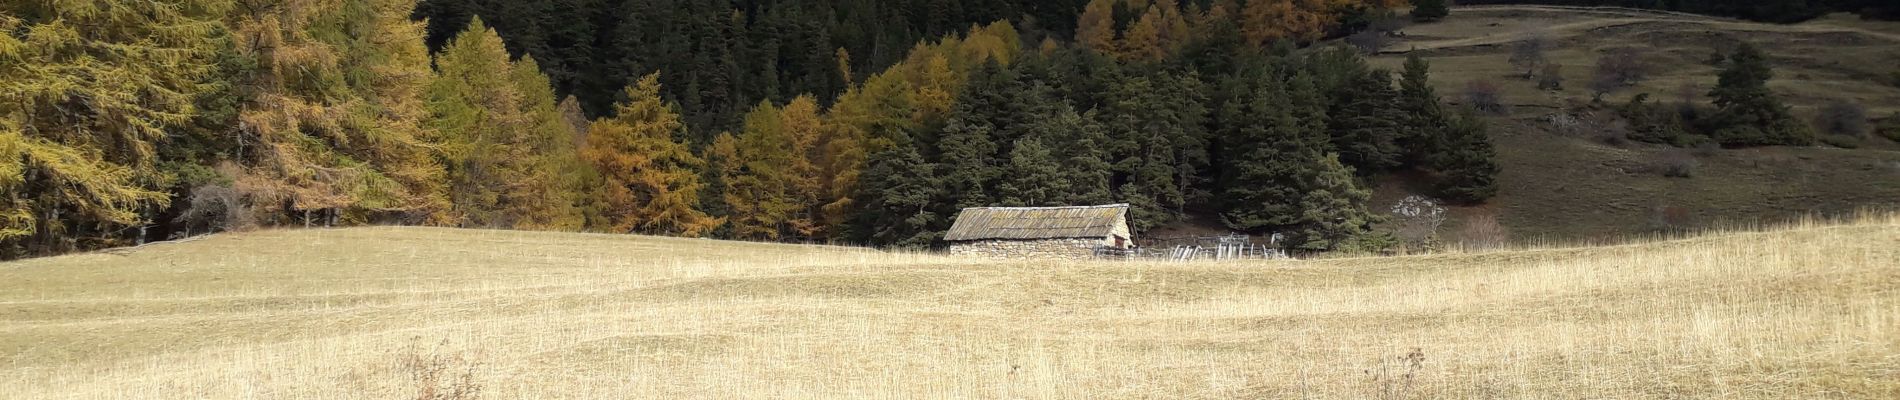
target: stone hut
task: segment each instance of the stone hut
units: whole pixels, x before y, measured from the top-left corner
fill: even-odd
[[[1098,248],[1127,249],[1134,246],[1127,219],[1128,204],[1096,206],[1056,207],[991,207],[963,209],[945,236],[951,254],[1020,259],[1041,258],[1064,259],[1080,259],[1094,257]]]

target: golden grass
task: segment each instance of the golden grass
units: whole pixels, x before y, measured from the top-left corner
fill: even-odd
[[[21,398],[785,398],[1896,398],[1900,387],[1900,215],[1608,247],[1539,249],[1437,256],[1204,264],[994,262],[836,248],[625,236],[395,228],[282,231],[221,235],[194,242],[0,264],[0,397]]]

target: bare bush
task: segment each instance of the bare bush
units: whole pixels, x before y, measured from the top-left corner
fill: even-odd
[[[1445,220],[1445,209],[1437,201],[1421,196],[1407,196],[1393,205],[1390,211],[1396,226],[1396,233],[1403,245],[1409,249],[1429,250],[1436,247],[1440,227]]]
[[[1663,232],[1679,232],[1688,229],[1692,222],[1692,214],[1689,209],[1677,206],[1660,205],[1652,208],[1649,219],[1649,228],[1654,231]]]
[[[1593,97],[1600,100],[1603,96],[1624,88],[1636,85],[1648,78],[1651,67],[1642,54],[1635,49],[1611,49],[1600,56],[1590,84],[1593,93]]]
[[[1509,232],[1498,220],[1495,214],[1480,214],[1467,219],[1461,228],[1459,236],[1461,245],[1467,249],[1478,250],[1497,249],[1506,246],[1509,241]]]
[[[1465,102],[1479,111],[1496,114],[1500,114],[1505,111],[1501,90],[1497,84],[1486,79],[1477,79],[1467,83],[1464,93]]]
[[[1391,40],[1387,33],[1373,30],[1365,30],[1349,36],[1344,40],[1348,43],[1352,45],[1364,52],[1369,54],[1378,52],[1390,44]]]
[[[1662,152],[1657,156],[1655,168],[1662,176],[1676,178],[1689,178],[1693,176],[1696,169],[1699,165],[1699,161],[1687,150],[1673,148]]]
[[[1564,80],[1562,74],[1562,64],[1551,63],[1546,65],[1538,78],[1538,88],[1541,90],[1554,91],[1563,89]]]
[[[480,398],[483,387],[474,377],[481,363],[474,357],[466,353],[445,351],[447,341],[427,349],[417,343],[411,343],[399,361],[399,368],[408,373],[415,390],[413,398],[417,400],[464,400]]]
[[[229,231],[239,231],[252,229],[257,226],[252,210],[243,200],[241,194],[231,187],[207,184],[193,188],[188,196],[189,206],[174,220],[186,227],[185,234],[189,235],[192,229],[198,229],[204,232]]]
[[[1831,100],[1820,109],[1814,120],[1815,127],[1822,133],[1860,138],[1866,137],[1871,130],[1867,110],[1860,104],[1839,98]]]
[[[1524,79],[1532,79],[1540,67],[1548,62],[1547,51],[1552,47],[1554,42],[1547,33],[1539,32],[1524,40],[1514,43],[1511,48],[1512,53],[1508,61],[1514,66],[1524,71]]]

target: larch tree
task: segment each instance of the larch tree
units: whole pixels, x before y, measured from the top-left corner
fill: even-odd
[[[605,181],[604,198],[607,208],[604,213],[611,226],[605,228],[611,232],[661,234],[694,237],[706,235],[723,222],[700,211],[700,192],[704,187],[699,178],[705,163],[677,139],[686,128],[673,108],[661,100],[658,74],[650,74],[626,89],[627,100],[617,105],[613,116],[599,120],[591,125],[581,156],[603,175]]]
[[[775,240],[783,238],[790,230],[792,221],[803,208],[794,193],[792,165],[797,157],[790,134],[784,127],[783,110],[765,101],[746,115],[744,130],[734,141],[734,155],[726,168],[731,172],[722,178],[724,197],[733,234],[740,239]]]
[[[265,221],[328,224],[332,210],[377,206],[396,184],[338,148],[366,136],[365,127],[353,124],[347,115],[352,103],[362,101],[345,86],[345,36],[339,26],[361,20],[342,14],[344,0],[253,0],[243,3],[232,17],[237,50],[259,66],[246,84],[252,93],[239,115],[237,159],[246,167],[233,185],[249,199]]]
[[[477,19],[446,45],[435,57],[439,76],[429,88],[428,97],[434,128],[443,135],[436,145],[438,156],[447,167],[453,221],[460,226],[513,227],[521,220],[534,221],[536,209],[546,204],[534,190],[546,188],[547,182],[530,182],[542,166],[534,152],[537,146],[530,118],[521,112],[523,97],[511,80],[512,65],[498,35]]]
[[[1241,27],[1246,38],[1256,46],[1264,46],[1274,41],[1283,39],[1298,42],[1309,42],[1319,39],[1324,33],[1329,21],[1323,5],[1318,4],[1318,0],[1254,0],[1246,3],[1241,10]]]
[[[392,203],[376,208],[398,213],[398,222],[434,224],[447,223],[448,201],[444,166],[431,154],[429,142],[440,136],[428,127],[429,114],[423,97],[434,76],[428,52],[424,44],[425,23],[409,19],[416,5],[415,0],[373,0],[368,4],[367,29],[351,45],[350,62],[360,73],[346,75],[365,101],[354,104],[353,113],[373,122],[372,132],[363,140],[354,141],[347,152],[358,155],[375,169],[401,185],[403,191],[390,194]]]
[[[114,243],[127,236],[124,229],[143,223],[146,210],[169,203],[162,189],[168,179],[156,168],[158,149],[172,131],[190,123],[196,111],[193,103],[204,88],[214,48],[206,40],[222,27],[216,17],[231,5],[220,1],[104,1],[11,2],[0,15],[0,36],[0,158],[0,247],[0,256],[72,250],[83,240]]]
[[[1135,23],[1131,25],[1123,36],[1118,51],[1120,58],[1131,61],[1147,63],[1157,62],[1168,56],[1168,49],[1164,46],[1161,29],[1165,17],[1159,7],[1151,6]]]
[[[522,139],[530,148],[532,160],[521,160],[528,164],[521,177],[523,188],[511,203],[523,218],[516,223],[517,228],[543,230],[579,230],[585,222],[581,208],[590,189],[582,179],[588,166],[580,159],[572,139],[576,134],[573,127],[559,111],[550,81],[532,56],[524,56],[510,67],[510,81],[521,97],[519,113],[523,116]]]
[[[1117,54],[1116,47],[1116,22],[1113,14],[1117,0],[1091,0],[1086,6],[1077,23],[1076,41],[1085,48],[1095,51],[1100,54]]]
[[[826,195],[821,161],[822,155],[823,123],[817,99],[810,95],[802,95],[795,98],[780,110],[780,126],[787,140],[784,144],[790,153],[785,178],[786,194],[796,207],[786,222],[789,233],[805,239],[816,239],[823,235],[822,209]]]

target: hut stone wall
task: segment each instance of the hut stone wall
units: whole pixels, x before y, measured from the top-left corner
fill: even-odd
[[[955,255],[976,256],[1006,259],[1060,259],[1079,260],[1092,258],[1097,247],[1103,245],[1103,240],[1094,238],[1053,238],[1046,239],[1011,240],[999,239],[964,241],[954,242],[949,245],[949,253]]]

